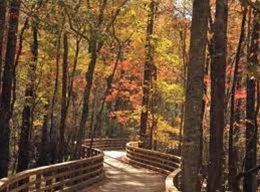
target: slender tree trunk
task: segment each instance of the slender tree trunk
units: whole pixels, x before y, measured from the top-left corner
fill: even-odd
[[[146,52],[144,70],[143,88],[142,107],[140,123],[140,131],[139,133],[140,139],[143,143],[144,141],[144,146],[146,146],[147,132],[148,117],[150,100],[151,83],[152,79],[152,74],[154,70],[154,63],[153,58],[154,52],[154,48],[152,44],[152,39],[153,31],[154,21],[156,6],[156,2],[153,0],[151,0],[149,7],[149,11],[148,16],[146,34]]]
[[[50,117],[50,121],[49,140],[50,144],[49,146],[49,150],[51,158],[51,163],[53,163],[56,161],[57,157],[57,148],[55,142],[55,137],[57,137],[57,133],[54,130],[54,114],[56,102],[58,89],[59,80],[59,76],[60,66],[59,67],[60,61],[60,55],[61,43],[62,33],[62,29],[61,29],[57,38],[58,38],[57,40],[56,59],[56,68],[55,79],[54,90],[52,98],[51,107]]]
[[[88,40],[89,44],[90,61],[88,67],[85,78],[87,82],[87,84],[84,90],[83,101],[83,107],[79,128],[79,130],[77,134],[77,142],[75,151],[74,156],[75,157],[79,155],[79,151],[82,139],[85,137],[85,132],[86,132],[85,128],[89,112],[89,103],[91,90],[93,82],[93,78],[96,65],[98,57],[98,53],[101,49],[103,46],[105,44],[97,39],[97,33],[98,35],[101,31],[101,25],[104,25],[104,16],[105,10],[107,7],[108,2],[107,0],[103,0],[99,8],[99,14],[97,18],[97,22],[95,27],[90,29],[90,36]],[[113,25],[120,12],[122,7],[128,2],[128,0],[124,0],[120,5],[113,15],[111,20],[108,23],[105,28],[105,32],[108,32]],[[91,10],[90,2],[88,0],[88,6]]]
[[[71,74],[69,77],[68,97],[67,99],[66,108],[66,112],[69,109],[73,98],[73,88],[74,80],[76,72],[76,70],[78,62],[78,58],[80,50],[80,43],[82,39],[81,37],[77,36],[76,41],[76,48],[74,56],[73,66]],[[77,128],[76,124],[77,124],[73,117],[72,117],[75,127],[75,131],[73,126],[73,128],[70,132],[69,134],[69,138],[67,140],[67,144],[72,147],[69,149],[73,149],[74,147],[75,136],[77,132]],[[69,150],[65,149],[65,153],[70,154],[72,154],[72,151],[67,151]],[[73,143],[70,142],[72,141]]]
[[[257,153],[257,135],[258,131],[255,123],[256,113],[255,104],[256,98],[255,100],[256,88],[256,81],[254,75],[252,74],[254,66],[259,63],[258,57],[259,53],[259,37],[260,23],[258,19],[259,13],[255,12],[254,19],[254,23],[252,33],[248,64],[248,69],[249,73],[247,77],[247,92],[246,115],[246,144],[245,167],[245,171],[247,171],[255,167],[256,167]],[[254,192],[257,190],[256,175],[256,171],[244,177],[244,191],[249,192]]]
[[[5,26],[6,10],[6,0],[1,0],[0,3],[0,94],[1,96],[2,84],[2,72],[3,56],[3,44],[4,36]]]
[[[65,138],[64,134],[65,134],[66,125],[67,107],[67,80],[68,62],[68,40],[67,35],[65,32],[63,39],[63,47],[64,51],[63,56],[62,78],[62,89],[61,108],[61,113],[60,126],[60,130],[59,137],[60,135],[59,145],[59,149],[58,160],[61,162],[63,158],[64,154]]]
[[[152,92],[151,103],[151,111],[152,119],[150,129],[150,135],[148,148],[151,149],[153,149],[154,133],[156,129],[158,122],[158,118],[156,116],[156,111],[157,113],[156,106],[158,100],[157,97],[158,99],[156,92],[157,94],[157,87],[155,83],[154,84],[154,80],[156,83],[157,77],[157,71],[156,69],[151,83],[151,87],[154,91]],[[181,138],[181,134],[180,132],[180,136]]]
[[[60,31],[58,36],[56,50],[56,69],[55,78],[54,91],[52,99],[51,108],[50,126],[49,137],[51,142],[54,132],[53,133],[54,126],[54,108],[56,101],[57,93],[58,89],[59,77],[59,71],[60,55],[61,43],[62,31]]]
[[[30,139],[32,124],[32,107],[34,98],[35,90],[34,92],[35,73],[38,61],[38,18],[34,18],[32,21],[32,27],[33,41],[31,45],[32,60],[29,65],[28,74],[28,81],[26,85],[25,94],[25,102],[23,110],[23,114],[21,130],[21,134],[19,144],[18,159],[18,163],[16,171],[19,172],[27,169],[28,167],[29,161],[30,143]]]
[[[193,0],[193,14],[191,30],[190,53],[189,51],[190,58],[189,63],[187,69],[187,83],[186,96],[185,109],[190,109],[185,111],[183,139],[182,154],[182,192],[200,192],[200,182],[199,173],[201,165],[202,157],[201,144],[202,132],[202,119],[203,101],[204,85],[203,81],[204,77],[204,71],[205,57],[207,37],[207,31],[209,12],[209,0]]]
[[[18,66],[20,57],[22,52],[23,48],[24,33],[28,27],[29,23],[29,18],[28,16],[25,20],[24,24],[20,31],[19,38],[19,44],[15,60],[14,64],[13,77],[12,95],[11,108],[11,116],[13,113],[13,111],[16,99],[16,67]],[[14,165],[13,163],[12,173],[14,173],[16,169],[17,165],[18,157],[18,153],[19,152],[15,153],[17,144],[15,140],[13,143],[14,147],[13,154],[14,152],[13,156],[15,157]],[[15,130],[12,132],[16,132]],[[16,140],[16,139],[17,138],[13,139]],[[14,134],[15,136],[15,133]]]
[[[236,178],[237,173],[236,162],[236,155],[234,147],[234,129],[237,129],[237,124],[239,123],[235,121],[237,116],[236,114],[237,112],[235,109],[235,96],[238,84],[238,80],[239,76],[238,72],[240,59],[241,52],[243,48],[243,44],[245,35],[245,27],[247,12],[247,7],[244,7],[242,20],[240,36],[237,49],[234,68],[234,74],[232,86],[231,90],[230,109],[230,118],[229,139],[228,160],[228,165],[229,173],[228,180],[232,191],[239,191],[239,184],[237,179]]]
[[[96,111],[95,110],[96,103],[95,105],[96,99],[94,101],[93,121],[92,121],[94,125],[93,129],[91,131],[91,137],[90,148],[92,148],[94,136],[101,136],[101,131],[102,133],[101,126],[101,119],[103,111],[105,107],[105,105],[106,99],[111,90],[115,74],[119,64],[122,58],[121,58],[123,51],[123,46],[128,42],[131,37],[131,34],[125,41],[121,43],[119,39],[116,35],[115,30],[113,25],[113,34],[118,46],[118,51],[116,57],[115,62],[112,73],[108,76],[107,81],[107,87],[103,96],[100,109],[97,115],[95,117]],[[92,129],[92,126],[91,127]]]
[[[40,147],[39,158],[37,162],[38,167],[39,166],[43,166],[48,164],[48,152],[47,148],[48,142],[48,125],[49,117],[48,113],[49,107],[49,103],[46,103],[44,107],[45,111],[43,117],[43,122],[41,138],[41,143]]]
[[[66,105],[67,110],[68,109],[70,105],[73,91],[73,85],[76,72],[77,64],[78,64],[78,60],[80,49],[80,43],[82,39],[81,37],[77,37],[76,44],[76,48],[74,58],[72,71],[69,79],[69,80],[68,97]]]
[[[85,128],[87,121],[89,113],[89,107],[90,95],[92,87],[94,74],[95,69],[98,57],[98,53],[104,44],[100,42],[99,43],[97,38],[96,37],[97,34],[100,33],[100,28],[103,23],[104,15],[104,9],[105,11],[107,5],[107,1],[105,0],[104,0],[100,6],[98,20],[97,25],[93,28],[90,31],[89,45],[90,61],[88,67],[88,69],[85,75],[85,78],[87,82],[87,85],[85,86],[83,98],[83,108],[80,122],[79,129],[77,135],[77,139],[76,148],[74,154],[74,158],[80,155],[79,153],[80,151],[81,141],[85,138],[85,134],[86,130]],[[90,3],[88,3],[88,7],[90,8]]]
[[[75,157],[79,155],[79,153],[81,142],[85,137],[85,128],[89,112],[89,104],[91,89],[92,88],[94,72],[98,56],[97,52],[97,48],[98,44],[96,39],[94,38],[96,37],[92,37],[90,44],[91,59],[89,64],[88,69],[85,76],[87,83],[87,84],[84,90],[83,103],[83,109],[80,122],[79,129],[77,136],[76,151],[75,149],[74,157]]]
[[[183,31],[180,32],[180,37],[182,41],[182,45],[181,50],[182,57],[183,73],[183,82],[184,90],[186,90],[186,86],[187,72],[187,54],[186,49],[187,31],[187,27],[185,23]],[[183,102],[181,105],[181,119],[179,131],[179,148],[181,151],[182,139],[183,130],[184,118],[185,109],[184,106],[185,105]]]
[[[6,51],[5,64],[3,74],[3,78],[2,82],[3,82],[2,92],[0,104],[0,161],[0,178],[7,176],[8,172],[9,158],[9,153],[10,131],[10,126],[9,122],[11,117],[11,97],[13,77],[14,63],[15,57],[15,53],[17,38],[18,25],[19,15],[21,0],[12,0],[10,3],[10,14],[9,25],[7,41],[7,47]]]
[[[94,127],[96,123],[97,111],[97,104],[99,99],[98,96],[98,91],[99,87],[95,86],[97,87],[93,88],[93,94],[94,98],[93,99],[91,108],[92,108],[91,114],[90,117],[90,123],[89,128],[86,135],[87,138],[91,138],[92,136],[92,132],[93,134]]]
[[[16,78],[16,69],[19,63],[19,60],[22,53],[23,47],[24,38],[24,34],[29,25],[29,17],[26,17],[24,24],[20,31],[19,37],[19,41],[18,45],[19,44],[16,55],[14,67],[13,74],[13,79],[12,94],[11,111],[11,115],[13,112],[14,107],[16,100],[16,85],[17,87]]]
[[[211,58],[211,91],[210,126],[210,132],[209,155],[209,161],[208,180],[207,191],[209,192],[218,191],[216,190],[222,191],[223,185],[222,175],[223,173],[223,143],[224,121],[225,97],[225,79],[227,47],[227,19],[228,5],[227,0],[217,0],[216,9],[214,29],[213,42],[213,48]]]
[[[254,77],[247,77],[247,96],[246,113],[246,117],[247,121],[246,126],[246,146],[245,167],[245,171],[249,170],[255,167],[256,165],[256,147],[257,137],[255,134],[256,130],[254,118],[255,118],[255,87],[256,85]],[[256,190],[256,175],[257,174],[253,173],[248,175],[244,178],[244,191],[249,192],[255,192]]]

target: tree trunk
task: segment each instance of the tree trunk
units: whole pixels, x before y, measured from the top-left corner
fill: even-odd
[[[4,35],[5,27],[6,5],[6,0],[1,0],[0,3],[0,27],[1,25],[0,30],[0,94],[1,96],[2,84],[2,72],[3,56],[3,45]]]
[[[185,24],[183,29],[184,30],[180,32],[180,37],[182,42],[181,53],[182,57],[183,71],[182,77],[183,81],[183,86],[185,91],[186,89],[187,71],[187,64],[188,58],[186,49],[187,33],[187,25]],[[181,120],[179,130],[179,148],[181,151],[182,139],[183,130],[184,118],[185,109],[184,106],[185,105],[183,102],[181,105],[181,115],[180,113]]]
[[[82,39],[81,37],[77,36],[76,41],[76,48],[74,56],[73,65],[72,69],[71,74],[68,81],[69,83],[68,89],[68,93],[66,106],[66,110],[67,112],[71,104],[73,97],[73,88],[74,80],[76,72],[76,70],[78,62],[78,58],[80,50],[80,43]],[[71,129],[67,140],[67,144],[68,144],[70,148],[69,152],[66,148],[65,153],[69,154],[73,154],[72,151],[74,148],[74,141],[76,140],[75,136],[77,132],[76,128],[74,131],[74,126],[72,130]],[[74,117],[72,117],[75,127],[76,127],[77,127],[77,124]]]
[[[28,169],[30,146],[30,139],[32,124],[32,107],[35,93],[34,92],[35,73],[38,61],[38,18],[34,18],[32,21],[32,27],[33,41],[31,46],[32,60],[29,66],[28,73],[28,81],[26,85],[25,94],[25,105],[24,103],[22,122],[20,139],[19,144],[18,159],[18,163],[16,171],[19,172]]]
[[[204,85],[203,81],[204,77],[204,71],[205,57],[207,37],[207,31],[209,12],[209,0],[193,0],[193,14],[191,30],[190,53],[190,58],[189,63],[187,67],[187,81],[186,96],[185,109],[190,109],[185,111],[183,139],[182,154],[182,192],[200,192],[200,182],[199,173],[201,165],[202,157],[201,145],[202,131],[202,119],[203,101]]]
[[[251,71],[254,66],[258,64],[258,59],[259,49],[258,45],[259,37],[260,23],[258,19],[259,13],[255,12],[254,20],[254,24],[252,32],[251,43],[249,54],[248,67],[248,71],[249,73],[247,79],[247,91],[246,114],[246,144],[245,167],[245,171],[248,171],[256,166],[257,154],[257,135],[258,131],[255,122],[256,115],[255,103],[256,85],[256,81],[253,72],[255,71]],[[249,192],[254,192],[257,190],[256,175],[257,175],[255,172],[248,175],[244,178],[244,191]]]
[[[65,32],[63,39],[63,47],[64,51],[63,56],[62,78],[62,89],[61,108],[61,113],[60,124],[60,128],[59,139],[60,137],[59,144],[59,150],[58,159],[61,163],[63,158],[65,150],[64,146],[65,146],[65,138],[64,134],[66,126],[67,108],[67,84],[68,84],[67,80],[68,62],[68,40],[67,35]]]
[[[154,21],[156,6],[156,2],[153,0],[150,3],[147,23],[146,36],[146,43],[145,48],[146,46],[146,52],[144,70],[143,88],[142,107],[140,122],[140,133],[139,131],[140,140],[143,142],[145,147],[148,137],[147,139],[147,129],[148,117],[150,100],[150,96],[151,86],[152,76],[154,69],[154,63],[153,58],[154,52],[154,48],[152,44],[152,39],[153,31]]]
[[[3,80],[2,93],[0,103],[0,160],[0,178],[7,176],[8,172],[9,156],[9,152],[10,130],[10,126],[9,121],[11,117],[11,97],[13,77],[14,63],[15,57],[15,53],[17,38],[18,25],[19,15],[21,0],[12,0],[10,3],[10,14],[9,25],[7,41],[7,45],[5,63],[3,74]]]
[[[98,41],[97,37],[96,37],[99,32],[100,34],[101,25],[103,24],[104,20],[104,12],[107,6],[107,1],[103,1],[101,6],[100,6],[97,25],[93,27],[90,30],[89,46],[90,60],[88,67],[88,69],[86,73],[85,78],[87,82],[87,85],[85,86],[83,98],[83,107],[79,128],[79,130],[77,134],[77,140],[76,147],[74,155],[74,158],[80,155],[79,154],[79,153],[81,142],[85,137],[85,131],[86,133],[85,127],[86,125],[89,112],[89,103],[91,90],[93,82],[94,73],[98,57],[98,53],[102,47],[103,43]],[[88,6],[91,10],[90,6],[90,2]]]
[[[92,134],[94,131],[94,127],[96,123],[97,111],[97,103],[99,99],[98,98],[98,87],[96,87],[93,89],[93,93],[94,97],[92,103],[92,107],[91,105],[92,109],[90,118],[90,122],[88,131],[86,135],[87,138],[92,138]]]
[[[104,42],[100,41],[97,38],[97,34],[101,33],[102,25],[104,25],[104,16],[105,10],[107,6],[108,1],[104,0],[99,8],[99,13],[97,18],[97,22],[95,26],[89,26],[91,27],[90,32],[90,36],[88,40],[89,44],[90,61],[88,67],[85,77],[87,84],[84,90],[83,101],[83,107],[79,128],[79,130],[77,134],[77,142],[75,151],[74,156],[75,157],[79,155],[79,151],[82,139],[85,137],[85,132],[86,132],[85,128],[89,112],[89,104],[90,96],[93,80],[94,73],[98,57],[98,52],[100,51],[104,44]],[[120,12],[122,7],[128,2],[128,0],[124,0],[112,16],[112,18],[107,24],[105,28],[105,32],[108,32],[118,16]],[[91,9],[90,2],[88,2],[88,6],[90,10]]]
[[[54,126],[54,118],[55,108],[57,96],[59,81],[59,75],[60,65],[59,67],[60,61],[60,55],[61,43],[62,33],[62,29],[60,29],[57,39],[56,58],[56,66],[55,81],[53,93],[51,104],[50,122],[49,139],[50,144],[49,146],[50,158],[51,163],[55,163],[57,159],[57,147],[55,141],[55,137],[57,140],[57,132],[55,132]],[[63,23],[62,26],[64,25]]]
[[[102,133],[101,127],[102,115],[103,111],[105,107],[106,99],[109,94],[111,91],[113,81],[119,64],[122,60],[121,56],[122,56],[124,44],[125,44],[130,41],[129,40],[131,36],[124,41],[125,42],[120,42],[119,38],[116,35],[115,30],[113,25],[113,34],[118,46],[118,51],[116,55],[115,63],[111,74],[108,76],[107,81],[107,86],[104,94],[102,98],[100,109],[96,116],[93,117],[93,121],[92,121],[94,125],[93,129],[91,129],[91,137],[90,148],[92,148],[93,142],[94,137],[100,137]],[[96,98],[93,103],[94,103],[93,115],[97,114],[96,113],[95,109],[96,103],[95,105],[96,100]],[[93,124],[91,127],[92,128]]]
[[[44,105],[45,112],[43,116],[43,122],[41,138],[41,143],[40,147],[39,158],[37,162],[37,166],[43,166],[48,164],[48,152],[47,148],[48,142],[48,124],[49,118],[48,113],[49,107],[49,103],[48,103]]]
[[[217,0],[216,9],[214,28],[213,43],[213,48],[211,58],[211,95],[210,118],[210,132],[209,155],[209,161],[208,180],[207,191],[209,192],[218,191],[216,190],[222,191],[223,186],[222,184],[223,162],[223,142],[224,120],[225,98],[225,76],[226,66],[227,44],[227,19],[228,5],[227,0]]]
[[[230,109],[230,118],[229,139],[228,160],[228,166],[229,172],[228,181],[232,191],[239,191],[239,184],[237,178],[236,180],[237,171],[236,152],[234,144],[234,135],[236,129],[237,131],[238,127],[239,126],[237,126],[239,122],[235,121],[237,120],[239,115],[237,115],[238,111],[235,110],[235,97],[236,91],[238,87],[239,74],[238,72],[240,59],[241,51],[244,49],[242,48],[245,36],[245,27],[247,12],[247,7],[244,7],[242,20],[240,36],[237,49],[234,68],[234,74],[232,86],[231,90]]]
[[[57,39],[56,52],[56,59],[55,57],[56,62],[56,66],[55,81],[53,93],[51,105],[51,110],[50,123],[50,127],[49,136],[51,142],[54,135],[54,109],[56,101],[57,94],[58,90],[59,78],[59,73],[60,67],[59,69],[60,57],[61,42],[62,34],[62,30],[60,29]]]
[[[95,39],[94,34],[93,37],[91,39],[90,45],[91,59],[89,64],[88,69],[85,76],[87,83],[87,84],[84,90],[83,103],[83,109],[80,122],[78,134],[77,132],[77,138],[76,149],[74,155],[74,157],[76,157],[80,154],[79,153],[81,142],[85,137],[85,128],[89,112],[89,102],[92,85],[93,81],[94,71],[96,66],[98,54],[97,53],[97,48],[98,46],[97,39]]]
[[[256,85],[254,77],[247,77],[247,94],[246,115],[246,146],[245,167],[245,171],[249,170],[255,167],[256,165],[256,149],[257,135],[255,135],[256,130],[254,118],[255,118],[255,106],[254,108],[255,102],[255,87]],[[255,173],[251,173],[244,178],[244,191],[249,192],[255,192],[256,190],[256,175]]]

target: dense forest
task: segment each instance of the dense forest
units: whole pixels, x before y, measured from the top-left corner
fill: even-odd
[[[182,155],[182,192],[194,192],[204,190],[211,192],[228,190],[249,192],[258,191],[260,184],[259,176],[260,162],[258,134],[260,98],[260,64],[259,60],[260,2],[255,0],[89,0],[0,0],[0,178],[31,168],[74,159],[78,157],[82,140],[86,138],[127,138],[141,141],[142,147]]]

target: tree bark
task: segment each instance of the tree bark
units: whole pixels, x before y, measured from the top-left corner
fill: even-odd
[[[107,5],[107,1],[103,1],[102,6],[100,6],[98,21],[95,27],[90,30],[89,46],[90,60],[87,71],[85,75],[85,78],[87,82],[87,84],[84,89],[83,102],[83,107],[79,128],[79,130],[77,134],[77,139],[76,148],[74,153],[74,157],[75,157],[79,156],[81,142],[85,137],[85,131],[86,133],[85,127],[87,122],[89,111],[89,107],[90,95],[93,82],[94,73],[98,57],[98,53],[101,48],[102,48],[103,44],[102,42],[99,42],[96,36],[100,32],[100,28],[103,23],[104,15],[104,9],[105,11]]]
[[[83,109],[82,113],[81,118],[79,129],[77,136],[77,141],[75,153],[77,153],[74,155],[78,156],[79,151],[81,143],[81,142],[85,137],[85,127],[87,120],[89,112],[89,102],[90,96],[93,80],[94,72],[97,61],[98,54],[97,53],[97,48],[98,44],[96,39],[92,38],[91,47],[91,59],[89,64],[88,69],[85,76],[87,83],[87,84],[84,90],[83,103]]]
[[[245,35],[245,26],[247,14],[247,7],[243,7],[243,14],[242,18],[240,36],[237,49],[235,60],[234,70],[233,81],[231,89],[230,110],[230,121],[229,134],[229,138],[228,143],[229,141],[228,158],[228,166],[229,172],[228,181],[232,191],[239,191],[239,184],[237,178],[236,180],[237,171],[236,152],[234,144],[234,136],[235,132],[238,128],[238,122],[235,120],[238,120],[238,112],[235,108],[235,96],[238,85],[239,78],[239,74],[238,72],[240,59],[241,51],[243,50],[243,46]]]
[[[90,60],[87,71],[85,77],[87,84],[84,89],[83,102],[83,106],[81,118],[79,128],[77,135],[77,141],[74,156],[74,158],[78,156],[79,155],[79,151],[82,139],[85,137],[85,131],[86,133],[85,127],[87,122],[89,111],[89,104],[90,96],[93,80],[94,73],[98,57],[98,52],[100,51],[104,44],[104,42],[100,41],[97,37],[97,36],[101,31],[102,33],[101,29],[104,29],[103,33],[104,32],[108,32],[115,22],[120,12],[122,7],[128,2],[128,0],[124,0],[116,10],[112,16],[112,18],[108,21],[107,25],[104,25],[106,20],[104,18],[105,10],[107,7],[108,2],[109,1],[106,0],[102,1],[99,7],[99,13],[96,17],[97,21],[94,26],[90,26],[90,33],[89,38],[80,32],[75,29],[72,25],[72,23],[70,23],[70,28],[80,36],[88,41],[89,45]],[[89,1],[87,4],[89,9],[91,9],[91,6]]]
[[[140,122],[140,131],[139,133],[140,139],[143,143],[145,145],[147,138],[147,129],[148,117],[150,101],[150,95],[151,87],[152,75],[154,71],[154,63],[153,58],[154,52],[154,48],[152,44],[152,39],[153,31],[154,21],[156,6],[156,1],[152,0],[149,6],[149,10],[147,22],[146,37],[146,43],[145,48],[146,46],[146,52],[144,70],[143,88],[142,107]]]
[[[48,164],[48,147],[47,149],[48,141],[48,125],[49,117],[48,113],[49,105],[49,101],[48,103],[44,105],[45,112],[44,113],[43,118],[43,122],[41,138],[41,142],[39,155],[39,159],[37,161],[37,166],[43,166]]]
[[[59,143],[59,150],[58,159],[61,163],[63,158],[65,150],[64,145],[65,147],[65,132],[66,126],[67,108],[67,84],[68,84],[67,80],[68,62],[68,40],[66,32],[63,37],[63,50],[64,48],[63,57],[62,76],[62,89],[61,108],[60,129],[59,138],[60,138]]]
[[[6,0],[1,0],[0,3],[0,27],[1,25],[0,30],[0,94],[1,96],[2,84],[2,72],[3,56],[3,45],[4,35],[5,27],[6,11]]]
[[[256,151],[257,135],[254,134],[257,133],[255,125],[255,119],[254,121],[255,115],[255,106],[254,108],[255,102],[255,87],[256,85],[254,77],[247,77],[247,94],[246,115],[246,146],[245,167],[245,171],[249,170],[254,167],[256,166]],[[251,173],[244,178],[244,191],[251,192],[257,191],[256,190],[256,175],[255,173]]]
[[[2,82],[3,82],[1,99],[0,104],[0,161],[0,178],[7,176],[8,172],[9,156],[9,152],[10,130],[10,126],[9,122],[11,117],[11,94],[12,90],[13,74],[15,57],[15,53],[17,38],[18,25],[21,0],[12,0],[10,3],[10,13],[8,34],[7,41],[7,47],[6,51],[5,64],[3,74],[3,78]]]
[[[186,49],[187,33],[187,25],[185,24],[182,31],[180,33],[180,37],[182,42],[181,53],[182,57],[183,71],[182,77],[183,81],[183,86],[185,91],[186,89],[187,71],[187,64],[188,58]],[[179,148],[181,151],[182,139],[183,130],[184,118],[185,109],[184,106],[185,105],[183,102],[181,105],[181,116],[180,114],[181,120],[179,130]]]
[[[59,77],[60,65],[59,67],[60,61],[60,55],[61,43],[62,33],[64,22],[62,23],[62,27],[59,31],[59,33],[57,39],[56,58],[56,64],[55,81],[54,88],[51,103],[50,122],[49,138],[50,146],[49,145],[50,158],[52,163],[56,162],[57,158],[57,147],[55,143],[55,136],[57,139],[57,132],[55,132],[54,125],[54,117],[55,107],[57,96],[59,81]]]
[[[245,171],[248,171],[256,166],[257,154],[257,132],[258,134],[255,117],[256,118],[255,100],[256,101],[255,97],[256,91],[256,81],[254,76],[252,68],[258,64],[259,44],[258,46],[259,37],[260,23],[258,19],[259,13],[255,12],[254,19],[254,23],[251,38],[251,44],[249,54],[248,65],[247,88],[246,112],[246,146],[245,165]],[[249,192],[253,192],[257,190],[256,175],[255,171],[252,173],[247,175],[244,179],[244,191]]]
[[[89,111],[89,105],[90,97],[93,81],[94,73],[98,57],[98,51],[102,48],[103,44],[99,42],[96,36],[100,32],[100,28],[103,23],[104,15],[104,9],[105,11],[107,5],[107,1],[106,0],[100,5],[99,14],[96,20],[98,20],[94,27],[93,26],[90,30],[90,36],[89,41],[87,38],[89,44],[89,48],[88,48],[90,55],[90,60],[87,71],[85,75],[85,78],[87,82],[87,84],[84,89],[83,100],[83,107],[80,122],[79,129],[77,135],[77,140],[76,147],[74,153],[74,158],[78,157],[80,152],[81,141],[85,138],[85,131],[86,133],[85,127],[87,122]],[[90,3],[88,3],[88,7],[91,9]]]
[[[26,85],[25,94],[25,105],[24,103],[22,122],[20,139],[19,144],[18,159],[18,163],[16,171],[19,172],[27,169],[28,167],[29,161],[30,143],[30,139],[32,124],[32,106],[34,102],[34,98],[35,92],[34,88],[35,80],[35,73],[38,61],[38,26],[39,22],[37,17],[33,19],[31,24],[32,26],[32,30],[33,40],[31,46],[32,60],[29,65],[28,74],[28,81]]]
[[[189,53],[190,57],[189,63],[187,69],[187,81],[185,109],[190,109],[185,111],[183,139],[182,154],[182,192],[200,192],[200,182],[199,173],[201,165],[202,157],[201,145],[202,131],[202,121],[203,101],[204,85],[203,81],[204,77],[204,71],[205,57],[207,38],[207,31],[209,12],[209,0],[193,0],[193,14],[191,30],[190,51]]]
[[[213,48],[211,58],[211,95],[210,118],[210,138],[209,149],[208,180],[207,191],[209,192],[218,191],[216,190],[222,191],[223,186],[222,184],[223,162],[223,142],[224,120],[225,98],[225,75],[226,67],[227,45],[227,19],[228,5],[227,0],[216,0],[216,8],[214,28],[213,43]]]

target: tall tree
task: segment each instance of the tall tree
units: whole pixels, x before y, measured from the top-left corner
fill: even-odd
[[[237,129],[238,131],[238,123],[240,123],[236,121],[236,119],[239,115],[238,109],[235,109],[235,96],[239,81],[239,64],[241,56],[241,51],[242,53],[244,43],[245,35],[245,27],[247,15],[248,10],[246,5],[242,5],[243,13],[242,18],[240,35],[235,58],[234,71],[233,80],[231,89],[230,108],[230,119],[229,136],[228,143],[229,141],[228,158],[228,164],[229,174],[228,178],[229,184],[232,190],[233,191],[237,191],[239,190],[239,186],[238,181],[236,178],[237,170],[236,166],[236,162],[237,162],[235,158],[236,156],[236,152],[234,144],[234,135],[236,131]]]
[[[31,50],[32,58],[30,63],[29,64],[27,75],[28,77],[28,81],[26,85],[25,92],[25,101],[22,114],[22,119],[21,132],[19,144],[18,161],[17,167],[16,171],[19,172],[27,169],[28,167],[30,155],[30,138],[32,126],[32,106],[34,102],[35,94],[35,85],[36,69],[38,61],[38,31],[39,19],[35,14],[31,22],[32,36]],[[35,6],[39,6],[38,4]]]
[[[41,166],[46,165],[48,164],[48,160],[49,160],[47,156],[48,156],[48,146],[47,148],[48,140],[48,126],[49,116],[48,112],[49,108],[49,102],[47,102],[44,106],[43,123],[41,133],[41,142],[40,147],[39,158],[37,160],[37,166]]]
[[[93,121],[94,126],[92,130],[91,137],[90,148],[92,148],[93,142],[94,137],[100,137],[101,135],[101,128],[102,114],[105,107],[106,99],[110,92],[111,92],[112,86],[113,81],[116,74],[117,69],[120,63],[123,59],[122,54],[123,56],[123,48],[129,43],[133,33],[125,40],[122,43],[116,34],[115,27],[115,25],[114,24],[112,28],[113,34],[113,36],[116,42],[118,49],[114,63],[114,66],[111,74],[108,76],[107,81],[107,85],[106,89],[102,98],[100,109],[96,116],[95,120],[95,122]],[[96,100],[94,100],[93,104],[95,105]],[[94,114],[92,115],[95,115],[95,108],[93,111]]]
[[[0,94],[1,96],[1,92],[2,82],[1,84],[2,78],[2,69],[3,57],[2,52],[3,54],[3,44],[4,36],[5,26],[6,10],[6,0],[2,0],[1,2],[0,0]]]
[[[94,74],[99,54],[99,52],[105,43],[100,39],[98,38],[101,33],[107,33],[111,28],[112,27],[121,11],[121,8],[130,0],[123,0],[120,4],[116,9],[107,24],[105,18],[104,20],[105,15],[105,11],[107,8],[108,4],[107,0],[102,0],[99,7],[99,12],[96,19],[96,22],[90,24],[89,37],[90,38],[86,37],[84,38],[88,41],[89,47],[88,52],[89,50],[90,59],[85,77],[87,83],[84,89],[83,98],[83,108],[79,126],[79,129],[77,135],[77,141],[76,148],[74,156],[78,155],[81,143],[85,136],[85,128],[87,121],[89,113],[89,109],[90,97],[93,81]],[[92,7],[90,2],[88,2],[88,9],[92,11]],[[71,26],[72,30],[76,32],[77,33],[82,34],[77,31]]]
[[[256,113],[255,105],[256,99],[255,97],[256,93],[256,80],[254,75],[254,71],[257,64],[259,64],[258,55],[259,57],[259,34],[260,28],[259,13],[255,9],[253,28],[251,38],[251,43],[249,53],[248,66],[247,85],[247,89],[246,112],[246,144],[245,167],[245,172],[256,167],[257,155],[257,136],[258,132],[255,118],[257,118]],[[249,192],[253,192],[257,190],[257,186],[256,179],[257,172],[253,172],[246,175],[244,179],[244,191]]]
[[[153,0],[152,0],[149,5],[149,10],[147,22],[146,37],[146,46],[145,44],[146,49],[145,62],[144,69],[143,90],[142,103],[142,107],[140,123],[140,131],[139,135],[142,142],[148,142],[146,141],[147,127],[148,120],[149,108],[151,95],[152,74],[153,74],[155,70],[154,61],[153,56],[154,58],[154,47],[152,42],[152,38],[154,25],[154,20],[156,8],[156,4],[158,4]]]
[[[3,80],[2,93],[0,101],[0,130],[1,128],[0,135],[0,178],[7,176],[8,172],[9,156],[9,152],[10,130],[10,126],[9,122],[11,117],[11,96],[12,90],[13,74],[15,57],[15,53],[17,38],[18,25],[19,17],[20,10],[21,0],[10,0],[10,9],[9,16],[10,14],[9,23],[9,27],[8,31],[7,44],[5,62],[3,74]]]
[[[76,146],[75,155],[78,155],[79,149],[81,144],[81,140],[84,139],[85,135],[85,127],[87,120],[89,112],[89,104],[90,96],[93,80],[94,73],[98,57],[98,46],[99,46],[97,38],[96,39],[95,34],[99,33],[98,32],[96,27],[95,29],[91,30],[91,35],[89,43],[90,61],[88,67],[88,69],[85,75],[85,78],[87,82],[87,84],[84,90],[83,103],[83,108],[80,122],[79,129],[77,135],[77,142]]]
[[[59,136],[58,160],[61,161],[62,161],[64,154],[65,150],[64,145],[65,147],[65,130],[66,126],[67,108],[67,89],[68,83],[67,79],[68,61],[68,42],[67,33],[65,32],[63,36],[63,50],[64,48],[63,55],[62,76],[62,89],[61,108],[60,129],[58,130],[60,131]]]
[[[223,142],[224,120],[225,98],[225,80],[227,48],[227,34],[228,4],[227,0],[217,0],[216,3],[215,21],[214,25],[213,46],[213,50],[211,50],[211,94],[210,117],[210,132],[209,155],[209,161],[208,180],[207,191],[210,192],[219,190],[220,192],[223,186],[222,184],[223,162]]]
[[[51,100],[50,125],[49,137],[50,145],[50,149],[51,162],[54,163],[57,159],[57,147],[55,141],[56,138],[57,140],[57,133],[55,129],[54,130],[55,118],[55,108],[57,101],[57,100],[59,81],[60,62],[61,43],[64,25],[64,22],[65,20],[63,16],[61,23],[62,21],[62,24],[60,28],[58,30],[56,45],[56,56],[55,61],[56,63],[55,80],[52,98]]]
[[[202,132],[202,118],[203,104],[204,82],[203,84],[204,72],[205,56],[207,37],[208,20],[209,14],[209,0],[193,0],[193,14],[191,30],[190,51],[189,53],[190,57],[189,63],[187,69],[187,73],[188,77],[187,81],[185,109],[190,109],[185,111],[183,136],[182,157],[182,191],[187,192],[199,192],[200,190],[199,172],[200,170],[202,158],[201,144]]]

